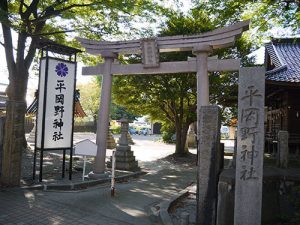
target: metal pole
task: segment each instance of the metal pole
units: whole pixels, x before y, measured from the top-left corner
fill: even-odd
[[[66,177],[65,176],[65,159],[66,151],[64,148],[63,153],[63,158],[62,171],[62,178]]]
[[[36,172],[36,159],[37,153],[36,144],[34,150],[34,154],[33,169],[33,180],[35,180]]]
[[[84,160],[83,163],[83,168],[82,181],[84,181],[85,172],[86,170],[86,156],[84,156],[83,159]]]
[[[45,119],[46,114],[47,96],[47,87],[46,89],[48,82],[48,76],[49,64],[48,47],[46,50],[46,60],[45,77],[44,91],[43,104],[43,110],[42,127],[41,145],[40,154],[40,168],[39,181],[42,182],[43,172],[43,155],[44,149],[45,131],[45,123],[46,117]],[[40,95],[39,97],[41,97]]]
[[[116,160],[115,155],[115,151],[113,151],[112,154],[112,169],[111,184],[111,196],[115,196],[115,162]]]
[[[69,167],[69,180],[72,180],[72,162],[73,152],[73,148],[70,148],[70,152]]]
[[[76,81],[77,68],[76,57],[76,52],[74,57],[75,69],[74,83],[73,98],[73,104],[72,108],[73,106],[72,121],[72,129],[71,133],[72,131],[71,140],[70,154],[69,167],[69,180],[72,180],[72,165],[73,147],[74,131],[74,120],[75,104],[75,99],[76,87],[76,83],[77,79]]]
[[[45,151],[41,150],[40,151],[40,169],[39,173],[40,171],[39,178],[39,182],[42,182],[42,178],[43,174],[42,176],[43,172],[43,152]]]

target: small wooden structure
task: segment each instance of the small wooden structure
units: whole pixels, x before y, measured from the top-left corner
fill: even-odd
[[[266,74],[266,109],[267,117],[265,118],[266,126],[266,141],[268,152],[273,151],[273,147],[277,145],[277,135],[279,130],[284,130],[289,132],[289,147],[291,152],[295,153],[299,153],[300,137],[300,57],[300,39],[296,38],[286,38],[284,39],[273,39],[271,42],[266,44],[265,58]]]

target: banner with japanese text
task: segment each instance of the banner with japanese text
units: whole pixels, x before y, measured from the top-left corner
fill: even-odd
[[[39,94],[37,124],[37,148],[52,149],[71,148],[72,144],[73,111],[74,91],[74,87],[76,68],[76,63],[47,57],[42,59],[41,58],[40,71]]]

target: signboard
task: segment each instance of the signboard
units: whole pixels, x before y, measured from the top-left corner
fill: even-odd
[[[141,41],[142,55],[142,62],[144,66],[144,68],[148,68],[159,67],[159,52],[156,40],[154,39],[144,39]]]
[[[40,70],[39,95],[37,125],[37,142],[36,144],[37,148],[50,149],[58,149],[71,148],[72,146],[73,109],[74,101],[74,94],[76,70],[76,64],[77,63],[48,57],[41,59]]]
[[[95,143],[88,139],[86,139],[77,143],[76,144],[75,149],[75,153],[76,155],[91,156],[96,156],[97,152],[97,145]]]

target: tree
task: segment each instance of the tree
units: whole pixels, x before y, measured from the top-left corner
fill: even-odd
[[[279,27],[291,29],[292,32],[298,33],[300,22],[300,2],[297,0],[259,0],[255,1],[249,0],[212,0],[208,1],[192,0],[197,9],[207,11],[211,18],[217,17],[221,25],[224,25],[238,21],[247,19],[251,19],[251,28],[256,31],[252,33],[252,39],[259,44],[261,44],[261,40],[265,39],[266,37],[270,36],[270,32],[272,28],[276,27],[277,28]],[[280,35],[287,35],[287,32],[286,32]]]
[[[118,104],[124,105],[131,111],[143,115],[149,114],[153,120],[164,121],[166,120],[176,127],[176,148],[175,152],[178,154],[185,154],[184,147],[189,124],[195,120],[195,112],[196,106],[195,101],[196,99],[194,95],[195,91],[191,91],[189,87],[194,86],[190,83],[196,82],[194,74],[188,74],[180,75],[166,75],[136,76],[118,77],[114,79],[113,91],[116,96],[123,96],[117,99]],[[185,78],[189,82],[184,82]]]
[[[96,127],[97,127],[97,123],[98,113],[100,102],[100,84],[95,80],[93,80],[86,84],[83,84],[77,85],[77,87],[80,91],[80,101],[82,105],[83,108],[87,114],[88,115],[93,117],[94,125]]]
[[[110,116],[112,120],[119,120],[123,118],[126,118],[130,120],[128,121],[134,121],[140,115],[134,114],[129,112],[126,107],[123,107],[113,102],[112,102],[110,110]]]
[[[62,43],[66,43],[66,33],[74,31],[79,35],[90,38],[101,39],[104,35],[120,33],[119,28],[121,23],[123,29],[128,29],[132,21],[136,21],[137,15],[146,20],[157,7],[149,0],[144,1],[140,0],[134,1],[125,0],[103,1],[79,0],[7,0],[0,0],[0,22],[2,26],[3,39],[0,43],[5,49],[6,58],[9,77],[9,85],[7,89],[8,100],[6,108],[7,115],[5,129],[2,173],[1,177],[1,181],[6,184],[13,185],[18,185],[20,180],[21,162],[21,157],[24,140],[24,118],[26,106],[25,98],[27,89],[29,70],[35,55],[37,44],[41,38],[47,38]],[[13,30],[17,33],[17,43],[15,47],[12,35]]]
[[[175,153],[179,155],[183,155],[187,152],[185,147],[187,132],[190,124],[196,120],[196,76],[193,72],[189,74],[175,74],[140,76],[134,76],[118,77],[114,78],[113,90],[117,103],[126,106],[130,111],[144,115],[149,114],[153,120],[158,120],[163,122],[169,126],[173,126],[176,131],[176,140]],[[191,16],[186,16],[173,14],[162,29],[160,36],[166,36],[184,34],[192,34],[204,32],[215,28],[216,24],[218,24],[216,20],[210,20],[208,16],[201,10],[193,10]],[[237,73],[219,73],[215,72],[210,77],[211,87],[210,102],[225,106],[233,106],[236,104],[237,88]],[[228,50],[221,50],[214,52],[221,58],[236,58],[242,56],[246,58],[244,54],[249,54],[250,44],[245,44],[245,40],[241,39],[236,48]],[[160,55],[160,61],[178,61],[187,60],[187,56],[193,56],[191,52],[187,53],[178,52],[180,53],[166,53]]]

